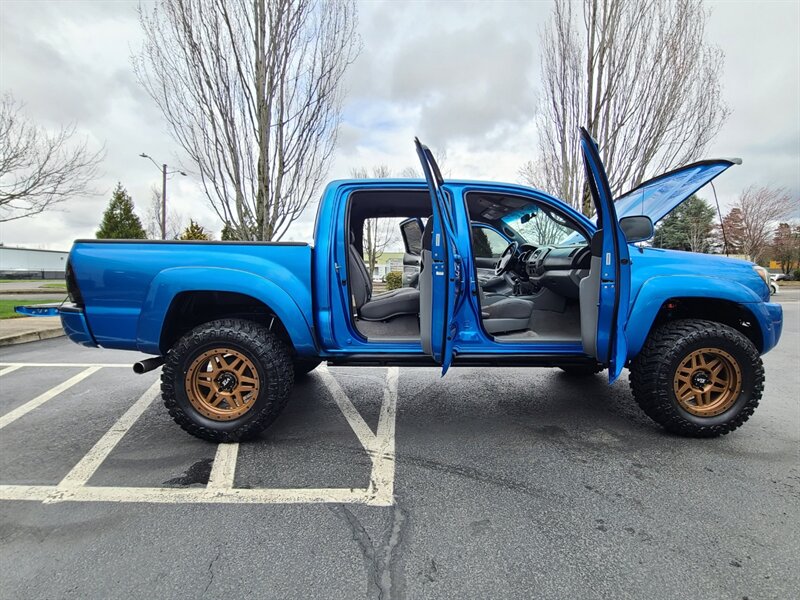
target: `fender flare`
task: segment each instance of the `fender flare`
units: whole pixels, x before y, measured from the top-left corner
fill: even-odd
[[[231,292],[249,296],[265,304],[282,322],[298,354],[303,355],[318,355],[310,315],[306,315],[296,300],[285,290],[270,280],[249,272],[234,269],[211,267],[177,267],[162,270],[151,281],[141,311],[137,326],[137,347],[143,352],[161,355],[160,340],[166,317],[176,295],[187,292]]]
[[[632,359],[640,352],[651,330],[656,317],[664,302],[673,298],[704,298],[710,300],[722,300],[741,305],[751,313],[753,312],[744,305],[763,302],[761,298],[750,288],[732,280],[704,275],[665,275],[647,279],[640,287],[638,292],[632,301],[625,332],[628,345],[628,358]],[[756,318],[762,337],[764,324]]]

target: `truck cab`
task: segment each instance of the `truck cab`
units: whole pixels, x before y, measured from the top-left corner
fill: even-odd
[[[782,320],[780,305],[770,304],[766,272],[745,261],[644,247],[656,223],[691,194],[737,162],[733,159],[704,160],[663,175],[613,199],[595,141],[582,129],[587,184],[597,212],[592,220],[545,192],[514,184],[444,179],[429,148],[414,141],[425,179],[343,180],[329,183],[319,204],[313,244],[244,242],[152,242],[77,240],[71,255],[66,279],[74,304],[61,310],[65,331],[79,344],[138,350],[157,356],[147,367],[163,364],[164,400],[174,419],[191,434],[215,441],[235,441],[254,436],[275,418],[288,397],[292,381],[324,360],[333,365],[440,365],[443,376],[452,366],[552,366],[581,377],[606,369],[611,383],[629,366],[634,397],[649,416],[676,433],[702,436],[721,435],[743,424],[759,401],[763,379],[760,357],[778,342]],[[364,259],[366,240],[377,221],[395,226],[404,246],[405,285],[399,289],[378,293]]]

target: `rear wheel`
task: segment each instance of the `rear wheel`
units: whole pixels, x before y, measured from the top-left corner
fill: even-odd
[[[289,349],[266,328],[254,322],[237,319],[223,319],[200,325],[182,337],[168,353],[162,372],[162,397],[171,416],[185,430],[196,437],[215,442],[235,442],[253,437],[275,420],[287,402],[293,381],[293,370]]]
[[[681,320],[666,324],[651,334],[640,354],[631,364],[630,384],[636,401],[648,416],[668,430],[678,434],[696,437],[713,437],[728,433],[739,427],[752,415],[760,400],[763,391],[764,371],[758,351],[750,340],[737,330],[716,322],[697,320]]]

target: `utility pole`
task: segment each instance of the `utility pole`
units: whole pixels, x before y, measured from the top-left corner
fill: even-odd
[[[159,167],[158,163],[151,157],[145,153],[140,153],[140,157],[149,159],[155,166],[161,170],[162,174],[162,188],[161,211],[161,239],[166,240],[166,226],[167,212],[166,207],[167,187],[167,176],[171,174],[178,173],[183,176],[188,175],[184,172],[179,170],[168,171],[168,166],[165,162]]]

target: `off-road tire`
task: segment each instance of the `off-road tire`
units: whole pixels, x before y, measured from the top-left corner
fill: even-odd
[[[288,401],[294,379],[293,366],[290,352],[286,345],[265,327],[252,321],[237,319],[222,319],[200,325],[182,337],[167,353],[161,376],[161,386],[163,402],[175,422],[187,432],[199,438],[214,442],[237,442],[253,438],[276,419]],[[190,365],[201,354],[211,349],[220,347],[233,349],[245,355],[256,366],[261,384],[256,398],[251,408],[240,417],[227,421],[218,421],[206,417],[193,406],[188,397],[185,382],[185,378]]]
[[[635,400],[648,416],[669,431],[684,436],[707,438],[726,434],[740,427],[752,415],[762,396],[764,383],[764,369],[758,350],[750,340],[740,332],[724,324],[705,320],[687,319],[667,323],[650,334],[641,352],[631,363],[629,381]],[[736,360],[741,374],[741,391],[725,411],[714,416],[698,416],[690,413],[680,405],[674,390],[673,379],[680,362],[691,353],[702,348],[710,348],[722,350]]]
[[[318,367],[323,362],[319,359],[304,359],[296,358],[293,363],[294,367],[294,375],[296,380],[306,376],[309,373]]]
[[[588,377],[594,375],[603,371],[605,367],[599,364],[591,364],[589,365],[567,365],[559,366],[560,369],[566,374],[573,377]]]

